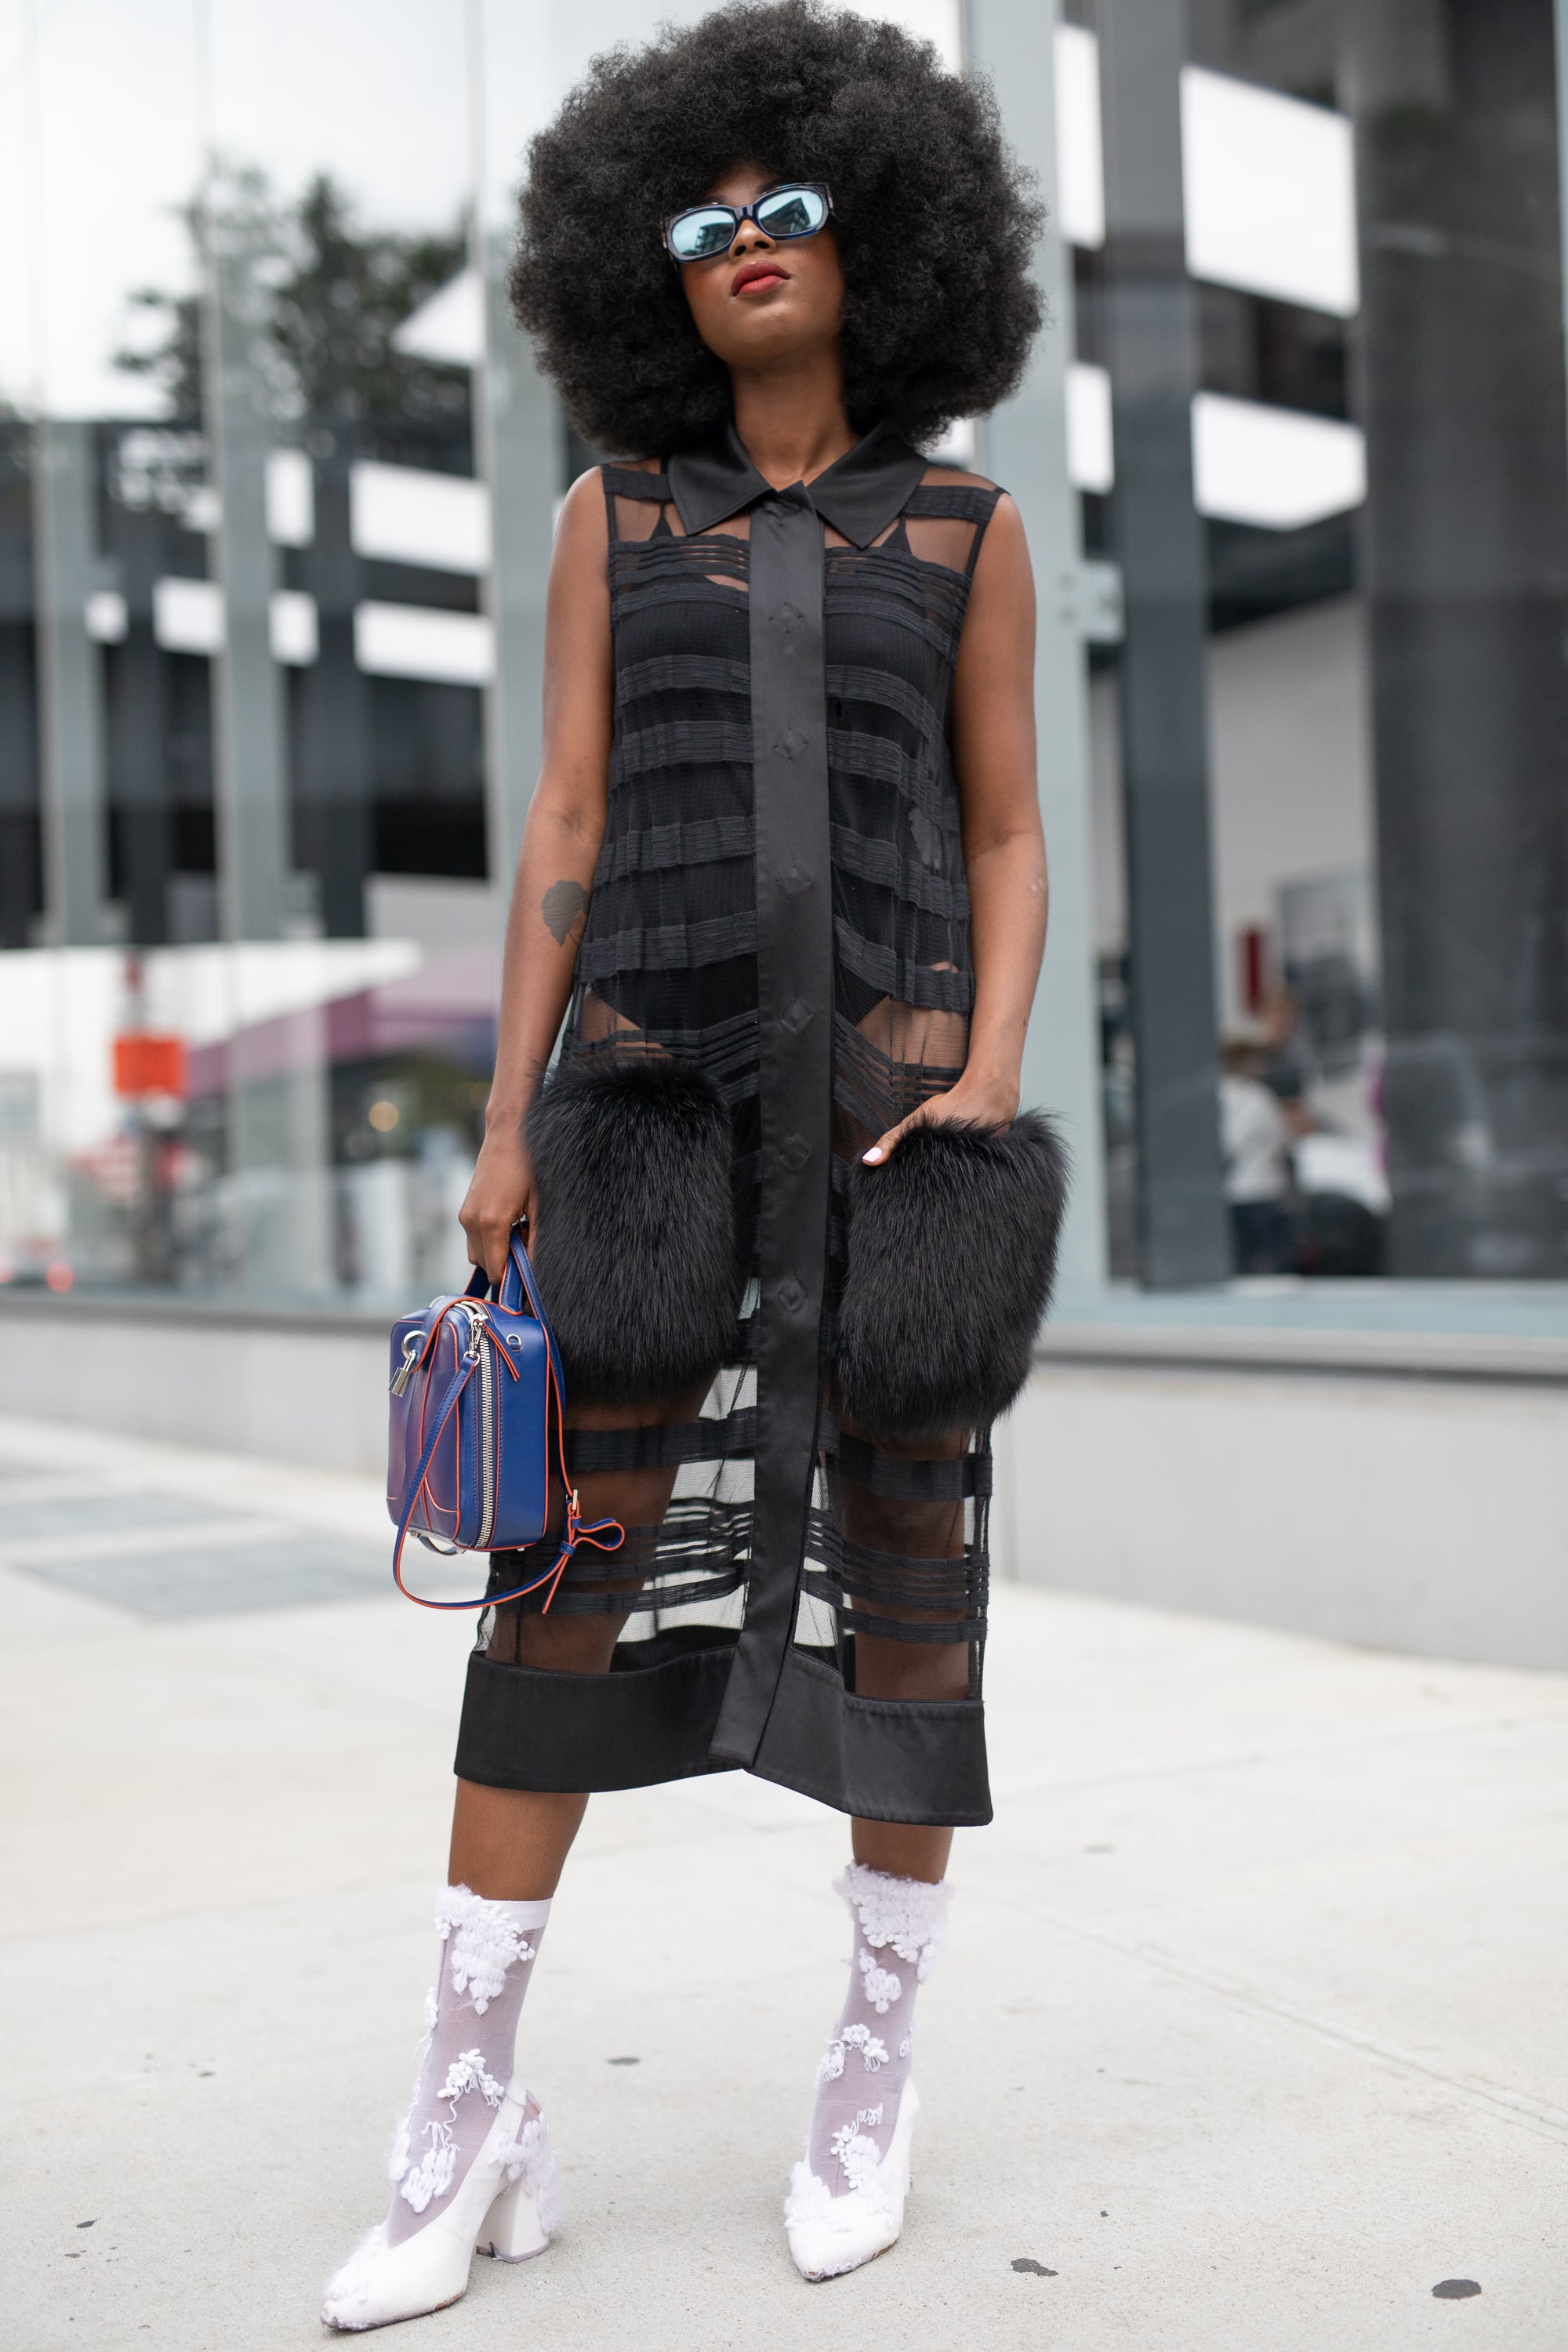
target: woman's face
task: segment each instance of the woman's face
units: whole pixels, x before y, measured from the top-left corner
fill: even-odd
[[[744,371],[785,362],[837,341],[842,314],[845,283],[831,224],[812,236],[775,242],[749,219],[741,225],[728,250],[709,259],[679,265],[688,302],[701,340],[726,365]],[[739,206],[752,203],[779,182],[779,175],[749,163],[731,167],[707,189],[693,192],[692,203],[713,201]]]

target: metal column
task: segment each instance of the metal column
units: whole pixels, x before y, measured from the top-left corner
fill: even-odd
[[[1564,281],[1565,296],[1562,308],[1564,336],[1568,340],[1568,0],[1553,0],[1553,44],[1555,72],[1557,173],[1560,230],[1559,242],[1560,266]]]
[[[39,905],[38,880],[39,762],[37,740],[38,680],[35,642],[36,594],[33,502],[33,428],[16,423],[0,425],[0,951],[28,946]]]
[[[1106,325],[1112,383],[1116,473],[1113,519],[1127,614],[1120,678],[1132,1003],[1136,1050],[1139,1223],[1142,1281],[1151,1288],[1222,1281],[1230,1276],[1231,1255],[1218,1132],[1218,1070],[1208,776],[1205,556],[1194,496],[1190,414],[1197,378],[1195,299],[1184,263],[1180,93],[1186,37],[1184,0],[1099,0],[1107,171]]]
[[[1081,1290],[1103,1285],[1107,1272],[1103,1135],[1094,941],[1089,750],[1079,499],[1067,472],[1066,371],[1074,352],[1073,273],[1055,201],[1057,176],[1054,42],[1057,5],[1020,5],[1017,0],[966,0],[966,50],[971,64],[994,79],[1009,139],[1020,160],[1037,172],[1051,209],[1035,256],[1035,275],[1047,299],[1047,317],[1019,392],[997,408],[986,425],[986,467],[1016,500],[1028,533],[1037,590],[1036,671],[1039,797],[1050,868],[1049,941],[1025,1048],[1023,1099],[1058,1113],[1073,1157],[1074,1181],[1061,1246],[1062,1286]]]
[[[500,916],[509,895],[542,752],[544,616],[561,461],[560,421],[555,397],[534,365],[528,341],[512,320],[507,289],[510,236],[476,232],[476,263],[483,271],[485,352],[474,376],[476,444],[480,475],[489,489],[493,550],[484,586],[484,606],[494,631],[494,671],[486,698],[486,818],[488,870]]]
[[[100,944],[105,891],[105,761],[100,655],[86,628],[86,603],[100,582],[96,515],[96,457],[93,429],[89,424],[44,419],[34,436],[34,531],[45,919],[48,944],[58,947]]]
[[[265,236],[243,210],[208,204],[204,346],[206,422],[213,479],[221,503],[216,560],[225,598],[225,643],[216,663],[214,749],[220,934],[233,950],[283,939],[289,906],[289,817],[283,681],[271,651],[271,604],[278,565],[267,526],[267,461],[273,436],[266,299],[258,267],[266,250]],[[233,962],[237,1023],[227,1055],[232,1264],[240,1286],[273,1296],[319,1296],[333,1286],[326,1007],[318,1001],[266,1025],[247,1024],[243,994],[246,958],[237,951]]]
[[[214,548],[225,601],[225,643],[215,667],[214,764],[220,933],[226,941],[274,940],[282,934],[289,861],[283,686],[270,649],[270,610],[277,562],[268,534],[266,478],[272,431],[265,333],[265,298],[256,272],[262,252],[249,221],[214,204],[206,215],[207,266],[204,319],[204,375],[211,475],[222,509]]]
[[[1560,102],[1567,63],[1544,0],[1500,14],[1492,0],[1431,0],[1420,12],[1351,11],[1345,49],[1357,129],[1363,281],[1358,407],[1366,436],[1369,487],[1360,541],[1372,665],[1384,1055],[1382,1092],[1392,1193],[1391,1271],[1396,1277],[1560,1280],[1568,1273],[1568,675],[1563,665],[1568,623],[1568,389],[1565,385]]]
[[[354,614],[362,591],[362,563],[351,545],[350,489],[353,457],[353,427],[342,419],[324,420],[313,437],[313,538],[298,560],[301,584],[316,600],[318,658],[298,675],[300,865],[319,877],[322,922],[327,937],[363,937],[366,929],[365,885],[374,861],[368,683],[354,658]]]
[[[167,659],[153,637],[153,597],[156,580],[174,568],[169,558],[169,541],[181,535],[178,525],[160,510],[132,511],[116,500],[108,509],[107,523],[125,606],[125,634],[106,658],[106,704],[110,793],[119,846],[120,889],[125,905],[128,943],[138,948],[162,945],[171,935],[170,880],[174,866],[174,829],[170,772]]]

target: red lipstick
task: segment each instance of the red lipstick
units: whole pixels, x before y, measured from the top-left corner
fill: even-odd
[[[737,271],[731,284],[731,296],[737,296],[754,287],[761,290],[767,286],[786,281],[790,273],[774,260],[760,259],[742,266]]]

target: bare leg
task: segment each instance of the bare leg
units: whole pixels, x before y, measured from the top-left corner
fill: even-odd
[[[458,1780],[455,1803],[448,1869],[449,1884],[465,1886],[490,1900],[529,1902],[547,1899],[554,1894],[567,1854],[587,1809],[588,1796],[491,1788]]]
[[[968,1645],[903,1643],[890,1637],[856,1636],[857,1688],[866,1696],[880,1697],[949,1699],[967,1695]],[[895,1877],[938,1882],[946,1874],[953,1832],[949,1828],[856,1819],[852,1822],[852,1849],[855,1861]]]
[[[447,1879],[491,1900],[534,1901],[551,1898],[588,1806],[588,1794],[530,1790],[486,1786],[460,1780],[457,1784]],[[519,1663],[562,1672],[605,1673],[625,1617],[523,1617],[517,1630]],[[591,1507],[596,1517],[601,1507],[595,1499]]]
[[[968,1696],[969,1653],[966,1642],[935,1643],[861,1633],[855,1637],[856,1688],[862,1696],[903,1699],[954,1699]],[[844,1487],[846,1533],[873,1548],[924,1557],[963,1559],[963,1507],[877,1496],[847,1481]],[[851,1825],[854,1860],[890,1876],[936,1883],[945,1875],[952,1837],[952,1829],[856,1819]],[[967,1449],[968,1433],[960,1431],[946,1438],[908,1448],[879,1440],[881,1452],[896,1456],[955,1460]],[[942,1622],[949,1612],[908,1609],[900,1613],[924,1623]]]
[[[852,1822],[852,1849],[855,1861],[890,1876],[938,1883],[945,1876],[953,1833],[951,1828],[891,1823],[857,1819]]]
[[[563,1793],[489,1787],[458,1780],[455,1803],[447,1878],[490,1900],[537,1901],[552,1897],[589,1802],[586,1793]],[[626,1621],[625,1614],[586,1616],[521,1613],[513,1606],[504,1654],[521,1664],[558,1672],[607,1672],[615,1644]],[[584,1517],[618,1518],[626,1528],[658,1526],[668,1507],[676,1474],[672,1467],[601,1475],[582,1479]],[[643,1408],[643,1420],[660,1424],[691,1420],[700,1410],[705,1391],[700,1391]],[[626,1409],[585,1407],[569,1410],[568,1426],[583,1428],[625,1427]],[[612,1576],[580,1590],[605,1594],[637,1589],[637,1580],[616,1581]]]

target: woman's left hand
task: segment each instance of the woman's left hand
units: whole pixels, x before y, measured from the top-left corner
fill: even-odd
[[[918,1126],[960,1123],[995,1128],[1012,1120],[1019,1109],[1020,1093],[1018,1078],[966,1073],[950,1091],[932,1097],[884,1134],[862,1155],[864,1165],[876,1166],[885,1163],[903,1138]]]

